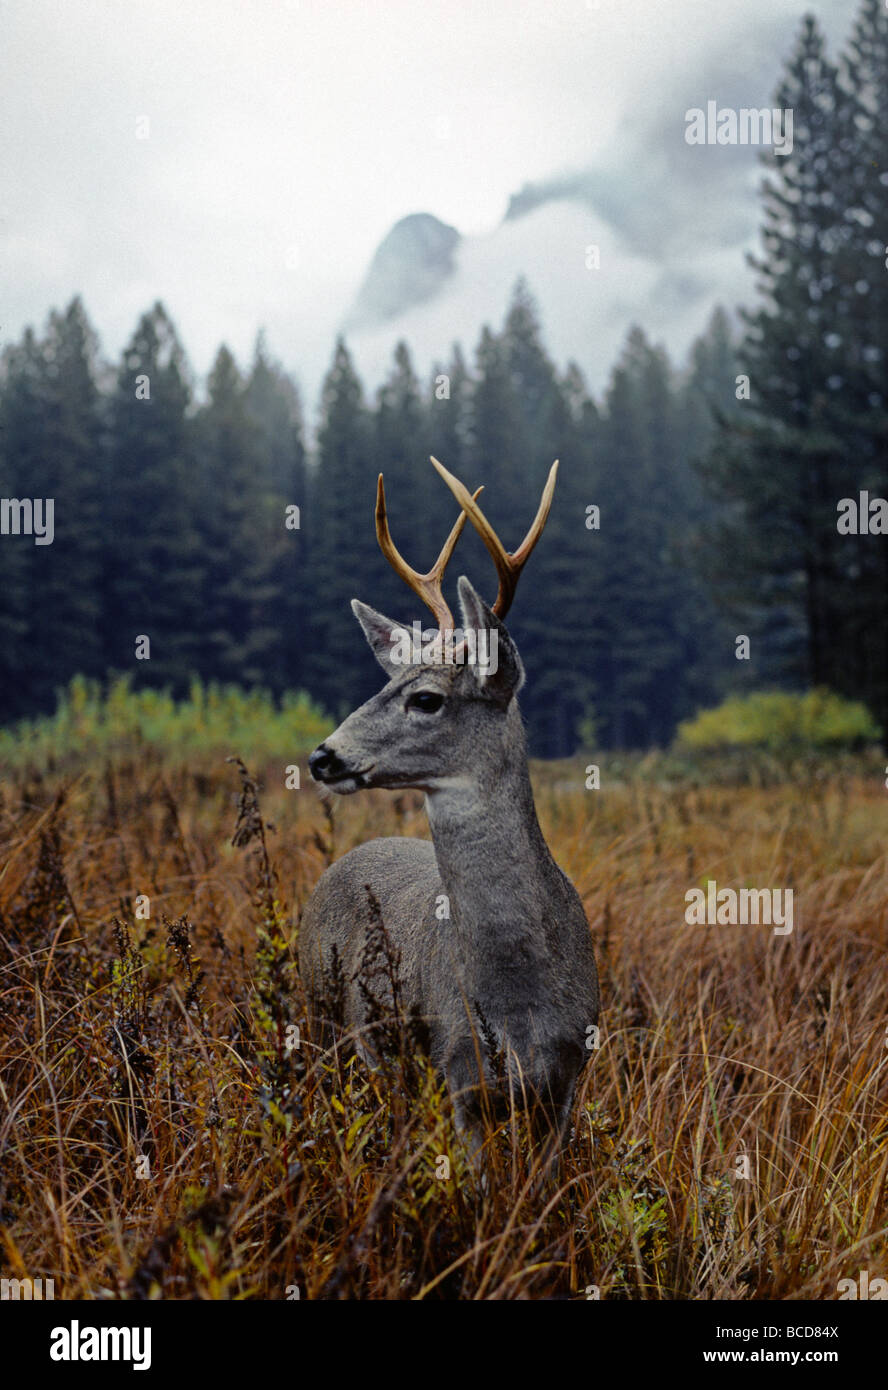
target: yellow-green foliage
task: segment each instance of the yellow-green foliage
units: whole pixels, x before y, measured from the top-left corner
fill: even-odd
[[[826,689],[817,689],[802,695],[783,692],[756,692],[743,697],[730,697],[716,708],[700,712],[694,719],[679,725],[676,742],[679,747],[702,750],[732,747],[761,748],[777,753],[802,748],[845,748],[858,746],[879,739],[880,732],[866,707],[861,703],[849,701]]]
[[[285,694],[279,705],[266,689],[243,690],[236,686],[192,681],[188,698],[177,702],[168,692],[147,688],[133,691],[129,675],[114,680],[105,690],[99,682],[78,676],[60,693],[55,714],[21,722],[10,729],[0,730],[0,765],[42,767],[135,751],[145,745],[172,758],[182,754],[239,752],[259,760],[269,757],[283,758],[310,750],[329,732],[330,721],[302,692]]]

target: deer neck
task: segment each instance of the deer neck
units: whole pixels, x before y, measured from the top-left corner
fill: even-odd
[[[520,715],[513,699],[508,713],[501,757],[478,757],[478,768],[428,792],[426,804],[438,868],[448,900],[451,926],[470,974],[495,978],[507,964],[511,972],[519,961],[545,951],[544,908],[552,890],[552,876],[557,873],[536,817]]]

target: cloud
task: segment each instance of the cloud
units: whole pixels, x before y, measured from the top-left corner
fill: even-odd
[[[687,149],[681,134],[684,107],[709,94],[739,99],[770,91],[798,19],[798,0],[677,0],[666,6],[647,0],[564,0],[495,0],[479,6],[460,0],[388,0],[384,6],[352,0],[164,0],[122,6],[115,0],[4,0],[0,60],[0,120],[4,134],[4,175],[0,198],[0,258],[4,267],[3,337],[9,339],[79,291],[110,355],[118,355],[142,310],[161,297],[175,320],[198,372],[204,373],[223,339],[243,361],[264,324],[272,348],[305,382],[310,403],[332,342],[377,245],[402,216],[425,210],[472,239],[491,234],[516,189],[580,172],[589,208],[617,232],[626,251],[676,266],[702,247],[740,243],[755,214],[754,200],[739,193],[727,158],[705,162],[711,151]],[[820,0],[815,8],[840,35],[850,22],[847,0]],[[137,140],[137,121],[150,118],[150,139]],[[632,301],[632,281],[620,293]]]

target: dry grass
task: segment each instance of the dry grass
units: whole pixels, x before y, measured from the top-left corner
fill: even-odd
[[[314,791],[285,792],[280,770],[268,770],[259,821],[248,785],[239,806],[239,848],[231,845],[241,791],[237,766],[169,770],[121,760],[101,776],[68,783],[31,777],[3,784],[0,811],[0,1262],[6,1275],[54,1278],[57,1298],[584,1298],[593,1284],[604,1298],[834,1298],[839,1277],[886,1272],[886,1165],[888,1161],[888,795],[877,779],[841,775],[818,788],[622,788],[586,793],[578,765],[538,770],[540,818],[558,859],[582,893],[598,948],[603,990],[602,1036],[575,1109],[575,1130],[557,1179],[538,1185],[520,1124],[503,1128],[489,1145],[489,1179],[480,1185],[454,1136],[446,1096],[422,1060],[404,1052],[373,1073],[343,1049],[322,1055],[308,1045],[293,950],[300,907],[328,860],[375,833],[428,834],[419,797],[368,793],[338,803],[329,822]],[[795,932],[780,938],[765,927],[687,927],[684,892],[711,876],[721,885],[795,888]],[[150,919],[135,916],[138,894],[150,897]]]

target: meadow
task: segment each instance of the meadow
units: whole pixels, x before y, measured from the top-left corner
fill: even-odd
[[[224,748],[208,727],[200,746],[147,741],[123,727],[101,745],[82,711],[79,750],[61,761],[50,745],[5,745],[0,787],[0,1259],[4,1277],[53,1278],[56,1299],[835,1299],[839,1279],[886,1272],[888,1133],[888,796],[879,764],[865,757],[811,758],[791,769],[746,758],[702,772],[687,760],[601,758],[601,789],[585,789],[585,759],[533,767],[540,819],[554,854],[581,894],[596,944],[602,987],[601,1038],[585,1072],[560,1170],[541,1179],[520,1120],[490,1137],[482,1182],[454,1133],[447,1094],[395,1017],[383,1066],[371,1071],[342,1045],[323,1052],[309,1042],[295,952],[301,908],[327,863],[374,834],[428,835],[420,794],[375,792],[324,802],[304,768],[319,717],[303,706],[273,729],[277,757],[236,726]],[[795,930],[780,937],[765,926],[688,926],[684,894],[713,877],[719,884],[793,887]],[[287,789],[285,766],[302,764],[302,789]]]

